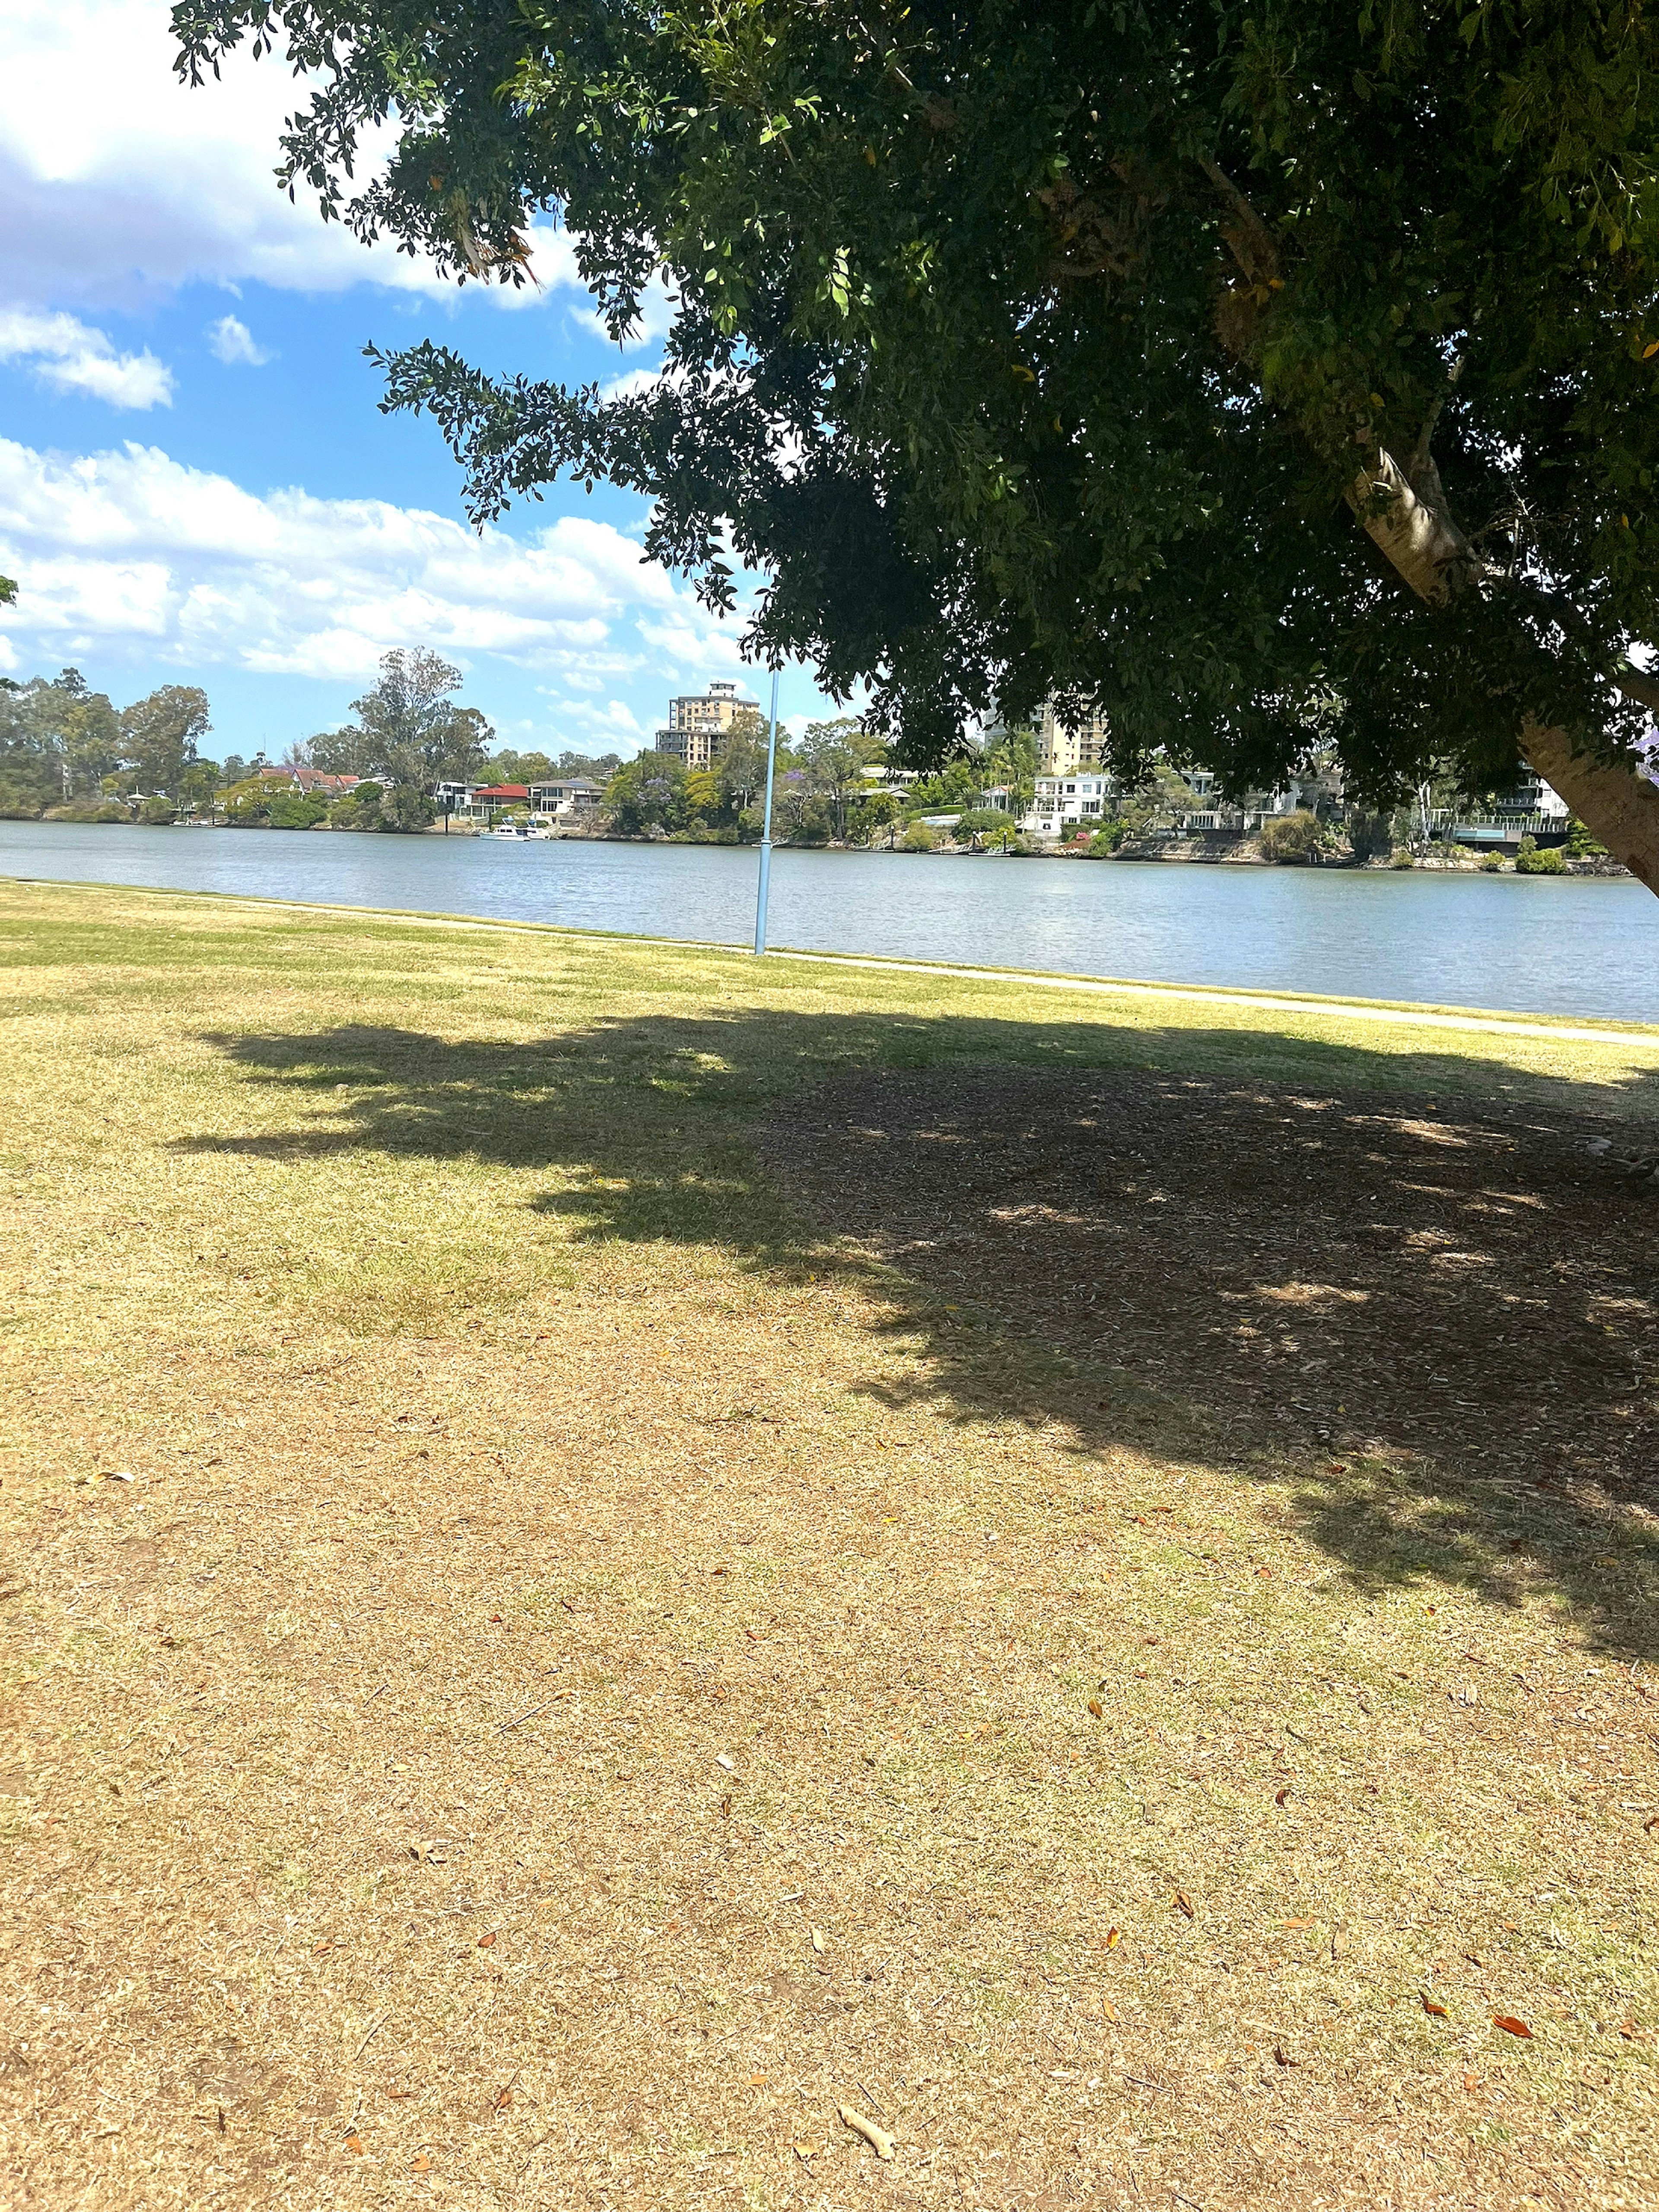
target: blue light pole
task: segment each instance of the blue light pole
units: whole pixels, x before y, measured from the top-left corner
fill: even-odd
[[[763,839],[761,842],[754,949],[757,956],[765,953],[778,706],[779,677],[775,671],[773,677],[763,818]]]

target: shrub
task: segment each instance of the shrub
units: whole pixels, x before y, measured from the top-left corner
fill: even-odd
[[[1502,856],[1496,852],[1486,854],[1479,865],[1482,872],[1502,872],[1504,863]]]
[[[1401,848],[1392,853],[1389,864],[1392,870],[1410,870],[1415,866],[1415,858],[1410,851]]]
[[[952,833],[957,843],[968,844],[975,836],[1000,844],[1005,833],[1012,833],[1016,826],[1015,817],[1000,810],[988,807],[970,810],[960,817]]]
[[[293,791],[279,789],[270,794],[266,802],[266,817],[270,827],[281,830],[309,830],[325,819],[329,810],[326,801]]]
[[[1316,857],[1328,842],[1328,833],[1312,811],[1299,808],[1290,814],[1264,821],[1261,832],[1261,846],[1265,859],[1277,865],[1304,864]]]
[[[936,841],[934,831],[927,823],[921,820],[915,820],[909,824],[901,842],[900,849],[914,852],[925,852],[933,850]]]
[[[1090,840],[1087,849],[1089,857],[1103,858],[1112,855],[1122,842],[1125,834],[1125,825],[1119,820],[1102,827]]]
[[[142,801],[137,818],[144,825],[164,826],[173,823],[177,818],[179,809],[176,801],[164,796],[157,795],[147,798]]]
[[[45,819],[81,823],[127,823],[131,818],[127,807],[117,799],[71,801],[47,810]]]
[[[1569,857],[1575,859],[1607,857],[1608,848],[1598,840],[1577,817],[1571,817],[1568,821],[1566,851]]]
[[[1523,837],[1515,864],[1516,873],[1529,875],[1559,875],[1565,872],[1565,862],[1561,853],[1555,848],[1540,848],[1531,835]]]

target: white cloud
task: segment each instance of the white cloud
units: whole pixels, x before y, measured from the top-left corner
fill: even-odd
[[[88,395],[116,406],[143,410],[172,404],[173,384],[170,369],[147,349],[141,355],[118,354],[106,334],[68,314],[13,308],[0,310],[0,360],[29,362],[38,378],[53,390]]]
[[[332,293],[367,281],[398,291],[453,300],[455,288],[423,260],[398,254],[389,240],[365,248],[338,223],[324,223],[303,190],[294,204],[274,181],[283,119],[304,101],[304,91],[276,56],[255,63],[245,51],[225,64],[222,78],[192,89],[174,76],[168,0],[5,0],[0,32],[0,296],[37,303],[68,300],[127,308],[154,301],[191,282],[258,282],[284,289]],[[544,223],[532,231],[532,263],[542,289],[488,287],[489,296],[507,308],[537,306],[555,291],[582,291],[567,239]],[[358,174],[372,172],[375,148]]]
[[[559,519],[528,539],[491,528],[478,535],[441,514],[373,500],[325,500],[295,488],[259,497],[222,476],[183,466],[159,448],[131,443],[118,452],[64,459],[0,439],[0,571],[19,580],[19,605],[0,612],[0,629],[33,659],[94,658],[353,679],[372,673],[386,650],[418,641],[459,657],[493,653],[544,675],[560,693],[595,683],[609,691],[668,676],[667,661],[703,672],[737,663],[736,641],[615,527],[577,515]]]
[[[247,326],[234,315],[227,314],[208,328],[210,348],[219,361],[227,365],[264,366],[275,357],[273,353],[258,345]]]

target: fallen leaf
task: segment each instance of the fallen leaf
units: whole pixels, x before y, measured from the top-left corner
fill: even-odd
[[[1121,1930],[1115,1926],[1110,1926],[1105,1937],[1106,1948],[1109,1950],[1117,1947],[1121,1941]]]
[[[723,1818],[728,1819],[732,1818],[732,1797],[728,1795],[722,1797],[720,1803],[720,1811]]]
[[[422,2152],[411,2162],[410,2172],[417,2173],[424,2173],[432,2170],[433,2162],[429,2156]]]
[[[331,1940],[324,1940],[313,1947],[313,1956],[319,1955],[335,1948]]]
[[[499,1623],[503,1616],[499,1613],[495,1613],[489,1617],[491,1623]]]
[[[1345,1929],[1338,1928],[1333,1929],[1330,1940],[1330,1948],[1333,1960],[1346,1953],[1348,1947],[1348,1936]]]
[[[511,2106],[514,2100],[512,2088],[510,2084],[501,2087],[495,2094],[492,2101],[494,2109],[499,2112],[506,2109]]]
[[[1282,2045],[1276,2044],[1273,2047],[1273,2054],[1276,2063],[1282,2067],[1296,2067],[1300,2065],[1302,2062],[1286,2052]]]
[[[1426,2014],[1443,2019],[1449,2017],[1447,2008],[1443,2005],[1431,2000],[1425,1993],[1419,1993],[1422,2008]]]
[[[1282,1924],[1285,1929],[1299,1929],[1307,1928],[1314,1924],[1312,1917],[1300,1917],[1285,1920]]]
[[[1493,2015],[1492,2025],[1509,2033],[1525,2039],[1531,2039],[1533,2032],[1528,2025],[1517,2018],[1508,2015]]]
[[[823,1954],[826,1948],[825,1939],[822,1930],[817,1925],[811,1928],[811,1946],[815,1953]]]
[[[1088,1706],[1088,1710],[1093,1717],[1099,1718],[1103,1717],[1103,1708],[1098,1698],[1090,1698]]]
[[[1466,2093],[1474,2093],[1480,2087],[1478,2077],[1473,2074],[1466,2072],[1463,2076],[1463,2087]]]
[[[1659,1814],[1655,1814],[1645,1820],[1643,1824],[1644,1832],[1651,1833],[1656,1827],[1659,1827]]]
[[[734,1771],[735,1760],[729,1755],[721,1753],[716,1755],[715,1763],[725,1771],[729,1772]]]
[[[104,1479],[131,1484],[135,1479],[134,1475],[128,1470],[106,1470]]]
[[[491,1948],[497,1940],[497,1932],[492,1931],[477,1939],[477,1948]]]
[[[1194,1908],[1184,1892],[1177,1892],[1173,1900],[1174,1905],[1189,1919],[1194,1918]]]
[[[756,2073],[750,2077],[750,2086],[757,2087],[763,2086],[767,2081],[769,2077],[765,2073]]]
[[[354,2133],[344,2137],[344,2148],[354,2154],[362,2154],[364,2148],[360,2137]]]
[[[1633,2021],[1627,2019],[1620,2024],[1617,2033],[1625,2039],[1635,2039],[1638,2032]]]
[[[410,2088],[394,2088],[387,2092],[389,2098],[398,2100],[404,2100],[413,2098],[416,2093]]]
[[[875,2123],[848,2106],[840,2106],[837,2110],[843,2124],[863,2137],[875,2151],[879,2160],[890,2160],[894,2155],[895,2145],[893,2138]]]
[[[1289,1785],[1279,1790],[1275,1794],[1275,1804],[1280,1807],[1284,1806],[1290,1793]]]
[[[805,2142],[797,2142],[792,2146],[796,2156],[804,2161],[809,2160],[818,2152],[820,2146],[816,2143]]]
[[[1103,2018],[1114,2024],[1117,2023],[1119,2017],[1114,2006],[1109,2001],[1103,2001],[1101,2008]]]

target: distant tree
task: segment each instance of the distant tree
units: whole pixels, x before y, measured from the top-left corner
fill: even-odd
[[[561,752],[555,765],[556,774],[564,777],[579,777],[603,783],[608,781],[623,764],[622,756],[612,751],[592,757],[567,749]]]
[[[846,836],[848,811],[864,789],[868,769],[884,751],[880,740],[869,735],[855,718],[844,717],[810,724],[795,750],[816,793],[826,802],[837,838]]]
[[[418,832],[431,825],[435,817],[433,802],[425,790],[414,782],[399,782],[384,792],[380,799],[378,828],[386,830],[408,833]]]
[[[727,805],[738,813],[758,802],[763,794],[768,755],[768,725],[757,708],[738,708],[728,729],[715,768]],[[780,764],[793,760],[781,734]]]
[[[205,692],[195,686],[167,685],[126,707],[118,719],[123,761],[137,790],[180,797],[185,775],[197,758],[198,739],[210,728],[210,706]]]
[[[493,781],[528,785],[550,780],[556,772],[547,753],[538,751],[516,751],[507,748],[493,754],[482,763],[481,775]]]
[[[460,781],[478,780],[485,768],[493,730],[479,709],[459,706],[453,696],[462,682],[461,672],[428,649],[392,651],[382,659],[380,679],[372,690],[352,703],[357,723],[311,738],[308,747],[312,764],[331,773],[376,776],[425,793],[440,777]]]
[[[1391,811],[1356,809],[1350,813],[1346,824],[1348,840],[1355,858],[1361,862],[1388,854],[1392,848],[1394,842],[1393,817]]]
[[[687,803],[687,775],[684,763],[677,757],[648,750],[624,765],[611,777],[605,793],[605,805],[614,827],[624,835],[643,835],[653,830],[671,832],[684,828],[690,816]]]
[[[222,790],[229,789],[244,782],[251,772],[250,764],[239,755],[233,754],[228,757],[219,771],[218,787]]]
[[[181,801],[191,806],[204,806],[212,799],[219,787],[222,772],[219,763],[198,757],[185,770],[178,795]]]
[[[117,714],[106,694],[92,692],[77,670],[70,667],[52,681],[38,677],[20,684],[9,682],[0,694],[0,814],[33,816],[80,795],[95,799],[122,757]]]
[[[851,842],[869,844],[901,817],[900,802],[890,793],[878,790],[860,798],[848,816],[847,835]]]
[[[716,823],[727,812],[726,799],[719,776],[713,769],[701,769],[688,772],[684,786],[689,823],[701,821],[706,827]]]

